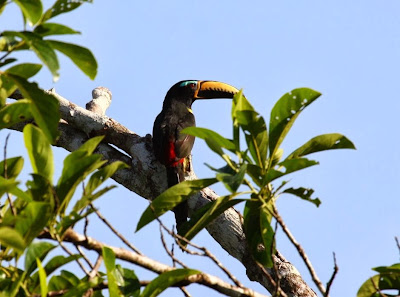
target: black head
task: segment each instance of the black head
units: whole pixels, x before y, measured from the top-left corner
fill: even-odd
[[[189,108],[193,102],[197,99],[203,99],[226,98],[233,98],[233,95],[239,91],[239,90],[234,87],[224,83],[215,81],[186,80],[185,81],[181,81],[172,86],[169,91],[168,91],[164,101],[164,107],[166,104],[170,104],[171,100],[177,100],[185,103]]]

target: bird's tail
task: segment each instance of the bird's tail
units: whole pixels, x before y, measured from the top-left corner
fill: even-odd
[[[166,167],[167,173],[168,188],[173,186],[183,181],[184,181],[184,174],[183,163],[181,163],[177,165],[179,166],[173,167]],[[175,218],[177,227],[178,232],[179,231],[182,225],[186,222],[187,222],[188,214],[188,206],[187,201],[184,201],[176,206],[173,210],[175,214]]]

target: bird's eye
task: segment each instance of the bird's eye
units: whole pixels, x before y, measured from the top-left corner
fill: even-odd
[[[190,83],[188,84],[189,88],[194,89],[196,86],[196,84],[194,83]]]

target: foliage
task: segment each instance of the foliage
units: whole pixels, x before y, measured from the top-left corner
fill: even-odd
[[[399,296],[400,288],[400,263],[397,263],[390,266],[384,266],[373,268],[374,272],[375,271],[379,273],[366,280],[360,288],[357,294],[357,297],[365,297],[386,296],[390,297]]]
[[[287,93],[280,98],[272,109],[268,129],[265,120],[252,106],[240,91],[234,97],[232,103],[233,139],[226,138],[211,130],[195,127],[187,128],[182,132],[204,139],[210,149],[222,158],[226,165],[218,169],[208,166],[217,173],[215,178],[184,182],[168,189],[153,201],[143,214],[138,225],[138,230],[142,227],[197,192],[202,183],[221,182],[231,194],[220,198],[199,210],[192,216],[191,220],[178,231],[181,236],[191,239],[208,224],[226,209],[240,202],[245,202],[244,213],[244,228],[248,242],[254,258],[260,263],[268,267],[273,267],[272,256],[275,246],[272,219],[275,215],[276,201],[281,194],[292,194],[319,207],[320,199],[311,197],[315,190],[305,187],[293,188],[288,186],[288,180],[276,181],[292,173],[319,164],[305,157],[310,154],[326,150],[341,149],[355,149],[353,143],[343,135],[336,133],[320,135],[313,138],[295,150],[282,160],[283,152],[280,146],[299,114],[320,96],[320,93],[308,88],[300,88]],[[244,149],[240,146],[244,139]],[[240,196],[246,198],[236,198]]]

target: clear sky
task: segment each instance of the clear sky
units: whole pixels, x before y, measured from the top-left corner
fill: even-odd
[[[331,296],[354,296],[362,283],[374,273],[369,268],[398,262],[399,256],[393,236],[399,236],[399,221],[400,205],[398,192],[400,169],[398,123],[400,104],[398,88],[400,63],[400,1],[364,1],[216,1],[94,1],[63,17],[54,19],[82,32],[82,36],[70,36],[67,40],[90,48],[98,59],[99,71],[96,81],[91,81],[66,59],[61,58],[61,79],[54,85],[45,69],[37,78],[43,88],[55,87],[59,94],[82,106],[91,98],[91,90],[97,86],[106,86],[113,92],[113,102],[107,114],[142,136],[151,132],[154,119],[160,111],[165,93],[175,82],[185,79],[206,79],[222,81],[243,89],[247,97],[268,121],[270,109],[281,95],[297,87],[310,87],[324,94],[301,115],[282,147],[287,154],[313,136],[333,132],[343,133],[355,143],[357,151],[346,150],[322,153],[312,156],[322,164],[291,176],[292,185],[313,187],[323,204],[318,208],[289,196],[282,196],[278,203],[281,214],[305,249],[324,283],[328,281],[333,269],[332,252],[336,253],[339,271],[331,291]],[[135,225],[148,202],[120,187],[95,204],[145,254],[170,264],[161,248],[157,224],[153,224],[134,235]],[[198,126],[214,129],[226,136],[231,136],[229,100],[196,102],[193,107]],[[204,232],[194,239],[199,244],[208,246],[246,285],[262,292],[260,285],[246,280],[244,268],[211,240],[209,235]],[[193,151],[196,173],[203,178],[212,174],[202,163],[223,164],[199,139]],[[283,236],[278,236],[278,249],[297,267],[310,285],[310,278],[296,252]],[[9,7],[0,18],[0,27],[19,30],[17,10]],[[183,256],[191,266],[223,277],[216,267],[204,259]],[[111,244],[118,244],[97,220],[92,219],[89,233]],[[20,133],[12,134],[9,155],[22,154]],[[195,286],[189,286],[192,296],[216,296],[214,292]],[[144,280],[155,276],[135,268]],[[160,296],[179,296],[175,288]],[[173,222],[173,215],[162,217],[170,226]],[[62,157],[66,154],[57,148],[55,156]],[[2,130],[0,137],[1,144],[7,132]],[[224,194],[223,187],[215,187],[218,193]],[[62,165],[59,161],[56,172],[61,172]]]

